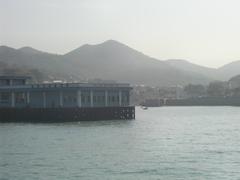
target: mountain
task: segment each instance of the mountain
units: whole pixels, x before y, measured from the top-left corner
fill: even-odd
[[[52,54],[39,51],[29,47],[19,48],[21,49],[15,49],[10,47],[4,46],[0,46],[0,61],[1,63],[5,63],[8,67],[8,69],[13,69],[12,72],[20,72],[18,71],[19,69],[22,73],[24,69],[33,70],[37,70],[40,72],[44,73],[46,75],[43,77],[48,77],[47,79],[56,77],[69,79],[72,74],[70,73],[64,73],[65,69],[65,63],[61,63],[61,56],[59,55]]]
[[[36,50],[32,48],[28,47],[20,48],[21,49],[16,49],[5,46],[0,46],[0,61],[6,63],[10,65],[16,65],[21,67],[36,68],[41,70],[45,70],[50,71],[56,73],[62,72],[66,69],[65,68],[66,63],[61,61],[61,55],[52,54]]]
[[[25,47],[18,49],[16,49],[4,46],[0,46],[0,62],[7,63],[8,65],[17,66],[23,68],[34,68],[56,77],[65,77],[84,80],[93,79],[97,79],[114,80],[122,82],[128,82],[134,84],[142,84],[155,86],[184,85],[190,83],[199,84],[206,84],[215,79],[219,79],[218,75],[221,70],[201,66],[190,63],[184,60],[174,60],[162,61],[148,56],[119,42],[112,40],[108,40],[108,41],[95,45],[86,44],[66,54],[62,55],[51,54],[34,49],[30,47]],[[227,73],[224,69],[222,73]]]
[[[186,71],[189,72],[193,72],[201,74],[211,79],[215,80],[219,80],[226,81],[230,78],[239,74],[240,65],[240,61],[235,61],[225,65],[219,68],[210,68],[194,64],[184,60],[172,59],[174,60],[166,60],[165,62],[170,65],[180,70]]]
[[[180,70],[184,70],[184,71],[197,73],[203,75],[208,78],[211,79],[219,79],[219,78],[216,71],[218,70],[214,68],[210,68],[203,66],[202,66],[188,62],[188,61],[180,59],[170,59],[165,61],[166,63]]]
[[[0,74],[7,75],[22,75],[31,76],[32,78],[31,77],[32,82],[41,82],[47,79],[49,79],[47,75],[47,74],[42,71],[40,71],[37,69],[21,68],[16,66],[5,64],[7,63],[1,62],[0,63]]]
[[[24,47],[18,49],[18,50],[24,53],[29,54],[33,54],[31,55],[37,54],[41,54],[45,53],[46,55],[46,53],[35,49],[31,47],[26,46]],[[47,54],[49,54],[48,52]]]
[[[199,74],[192,72],[187,72],[179,70],[169,65],[164,62],[150,57],[123,44],[113,40],[109,40],[101,44],[95,45],[85,45],[70,52],[62,56],[65,62],[66,61],[74,67],[75,67],[80,76],[90,78],[112,79],[120,81],[125,81],[136,84],[161,85],[163,86],[168,85],[179,85],[189,83],[205,83],[209,82],[209,79]]]
[[[24,66],[30,67],[48,69],[49,67],[51,71],[52,69],[52,65],[55,65],[58,61],[60,56],[52,54],[46,53],[30,48],[24,48],[16,49],[5,46],[0,46],[0,61],[5,62],[9,64],[12,64],[26,67]]]
[[[223,66],[218,69],[218,76],[222,79],[227,80],[232,77],[237,75],[240,74],[240,61],[235,61],[233,62],[232,62]]]
[[[237,75],[229,79],[228,83],[230,88],[233,89],[239,88],[238,89],[240,88],[240,74],[238,75]]]

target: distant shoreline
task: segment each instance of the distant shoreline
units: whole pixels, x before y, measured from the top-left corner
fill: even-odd
[[[240,106],[240,97],[200,97],[202,98],[197,98],[179,99],[167,99],[165,100],[161,99],[157,102],[159,103],[149,104],[144,104],[144,106],[152,107],[171,106]]]

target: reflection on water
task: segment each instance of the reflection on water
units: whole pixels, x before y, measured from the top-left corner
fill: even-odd
[[[52,124],[0,124],[0,179],[94,179],[198,179],[238,179],[240,176],[239,170],[240,154],[240,123],[239,119],[240,115],[240,109],[237,107],[164,107],[162,108],[149,108],[148,110],[136,109],[136,120],[120,121],[104,121]]]

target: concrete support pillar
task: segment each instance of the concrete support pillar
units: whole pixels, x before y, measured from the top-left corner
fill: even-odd
[[[13,80],[11,78],[9,81],[9,85],[12,86],[13,84]]]
[[[59,103],[60,107],[63,107],[63,92],[60,91],[59,94]]]
[[[42,93],[43,97],[43,108],[46,108],[46,92],[44,92]]]
[[[13,107],[14,109],[15,105],[15,93],[13,91],[11,94],[11,107]]]
[[[108,104],[108,92],[109,91],[105,90],[105,105],[107,108]]]
[[[120,89],[119,94],[119,106],[122,106],[122,91]]]
[[[90,106],[93,107],[93,90],[90,90]]]
[[[77,99],[78,107],[82,107],[81,94],[81,90],[78,90],[77,93]]]
[[[30,93],[28,91],[26,94],[26,102],[28,106],[30,103]]]

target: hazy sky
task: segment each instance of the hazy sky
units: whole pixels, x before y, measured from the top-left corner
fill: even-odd
[[[187,59],[192,62],[208,66],[216,67],[235,60],[240,60],[240,0],[0,0],[0,44],[18,48],[24,46],[31,46],[37,49],[60,54],[65,53],[86,43],[93,44],[97,44],[109,39],[113,39],[126,44],[148,55],[162,60],[175,58],[182,59]]]

